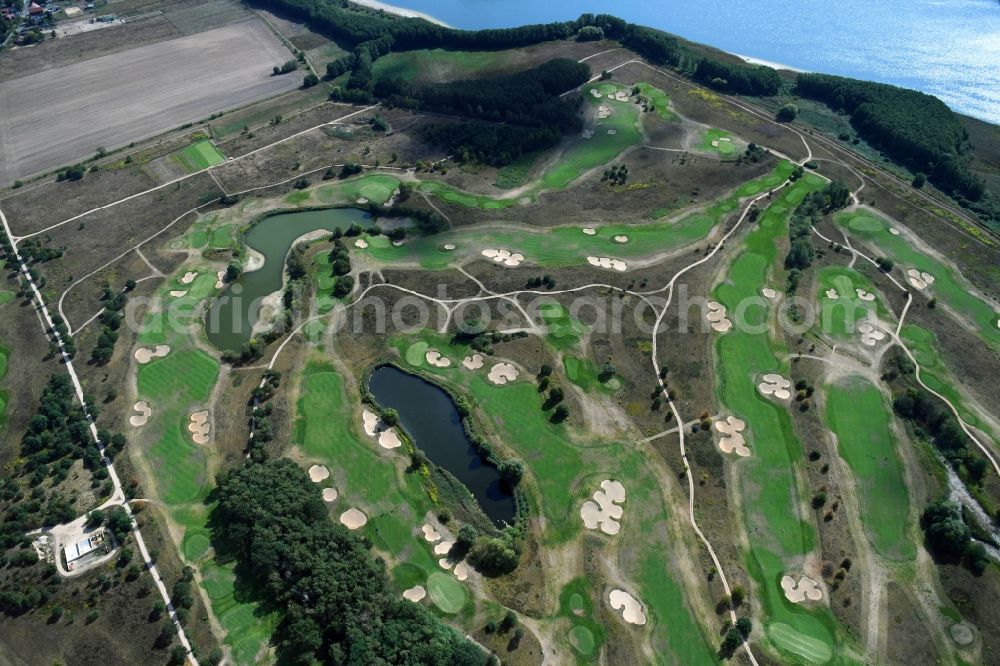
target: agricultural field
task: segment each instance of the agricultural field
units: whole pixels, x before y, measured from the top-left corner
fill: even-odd
[[[0,286],[0,538],[0,662],[34,663],[26,645],[45,637],[44,661],[71,664],[122,625],[130,635],[108,643],[106,663],[235,664],[333,663],[450,664],[791,664],[799,666],[912,663],[991,664],[1000,618],[992,590],[1000,589],[1000,392],[987,380],[1000,369],[1000,308],[968,257],[1000,263],[1000,251],[954,221],[969,213],[927,204],[938,182],[914,188],[826,132],[854,127],[804,99],[800,117],[780,122],[739,87],[771,84],[767,72],[728,56],[586,15],[573,25],[490,31],[487,42],[354,4],[261,9],[221,0],[123,0],[118,9],[152,15],[101,31],[133,41],[92,56],[14,78],[0,69],[0,204],[6,284]],[[99,529],[112,534],[105,557],[72,554]],[[352,53],[351,71],[318,81],[304,76]],[[110,154],[60,174],[36,175],[89,159],[100,147]],[[720,76],[690,74],[713,57]],[[535,69],[545,81],[507,76]],[[950,228],[961,239],[939,247]]]

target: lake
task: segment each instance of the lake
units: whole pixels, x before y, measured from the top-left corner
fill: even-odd
[[[238,351],[251,337],[254,324],[258,321],[263,298],[282,289],[286,257],[295,240],[303,235],[320,230],[332,231],[336,228],[345,229],[356,223],[364,225],[370,218],[367,212],[351,208],[284,213],[267,217],[258,222],[245,236],[246,244],[264,256],[264,264],[257,270],[243,273],[233,284],[228,286],[210,306],[206,315],[206,333],[210,342],[218,349]]]
[[[503,485],[496,467],[482,461],[465,432],[460,416],[450,396],[441,388],[421,378],[388,365],[377,368],[369,378],[369,389],[378,406],[395,409],[398,413],[400,424],[413,439],[415,445],[424,452],[430,461],[449,472],[469,489],[486,515],[497,525],[513,524],[516,513],[514,498]]]
[[[679,0],[672,2],[640,0],[550,0],[546,2],[515,0],[389,0],[389,4],[423,12],[455,27],[470,29],[500,27],[574,19],[584,12],[609,13],[635,23],[657,28],[731,52],[796,68],[896,84],[934,94],[957,111],[1000,124],[1000,4],[995,0],[841,0],[836,3],[796,0]]]

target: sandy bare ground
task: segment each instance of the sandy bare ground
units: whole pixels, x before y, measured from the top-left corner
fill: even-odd
[[[220,111],[228,110],[293,89],[301,83],[301,75],[270,76],[272,67],[291,58],[291,54],[260,21],[253,20],[89,60],[51,71],[0,82],[0,186],[14,180],[92,156],[99,145],[111,149],[154,135]]]

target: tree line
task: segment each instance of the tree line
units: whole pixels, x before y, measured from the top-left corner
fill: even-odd
[[[833,109],[850,115],[852,125],[862,138],[908,168],[927,175],[933,183],[943,191],[973,201],[980,201],[985,194],[983,182],[969,171],[961,156],[969,150],[968,135],[955,114],[942,101],[931,95],[886,84],[851,79],[832,75],[803,73],[798,75],[796,91],[800,96],[821,101]]]
[[[239,571],[270,606],[283,609],[283,616],[273,638],[281,663],[298,664],[328,663],[347,664],[443,664],[483,666],[488,656],[448,626],[444,625],[422,606],[400,598],[389,583],[384,562],[371,554],[369,541],[353,536],[343,525],[333,523],[316,487],[302,468],[287,458],[249,464],[221,475],[214,496],[218,503],[212,514],[214,544],[222,556],[236,558]]]

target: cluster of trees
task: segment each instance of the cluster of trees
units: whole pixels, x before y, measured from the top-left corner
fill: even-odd
[[[969,171],[961,156],[968,148],[968,136],[955,113],[936,97],[905,88],[829,75],[805,73],[798,75],[796,89],[800,96],[822,101],[833,109],[850,115],[852,125],[861,137],[899,162],[915,171],[924,173],[937,186],[947,193],[959,196],[974,202],[983,198],[984,184]]]
[[[765,66],[754,66],[726,63],[705,57],[700,60],[692,75],[694,79],[718,89],[734,93],[756,96],[773,96],[781,90],[782,83],[775,69]]]
[[[604,171],[602,175],[602,181],[609,181],[613,185],[623,185],[627,182],[629,174],[628,167],[625,165],[616,165]]]
[[[119,330],[124,315],[123,310],[127,301],[127,294],[137,285],[133,280],[129,280],[124,289],[116,294],[112,292],[110,286],[105,286],[102,299],[105,303],[104,310],[99,318],[102,328],[95,347],[92,352],[91,361],[97,365],[105,365],[113,355],[115,346],[118,340]]]
[[[562,137],[561,131],[552,127],[528,127],[504,124],[500,125],[481,121],[463,123],[449,123],[429,126],[423,130],[423,139],[433,145],[440,147],[460,161],[465,162],[475,162],[496,166],[504,166],[533,151],[547,149],[556,146]]]
[[[351,270],[351,263],[349,251],[341,239],[342,231],[338,228],[334,231],[333,240],[334,245],[330,255],[331,267],[331,273],[336,278],[332,294],[341,299],[351,293],[354,286],[354,279],[349,274]]]
[[[270,402],[280,385],[281,372],[269,369],[264,372],[262,383],[252,391],[250,401],[251,406],[250,429],[252,434],[247,444],[247,453],[250,459],[255,462],[264,462],[267,458],[267,453],[264,446],[273,439],[273,426],[270,418],[273,412],[273,406]]]
[[[272,71],[272,75],[280,75],[290,73],[298,69],[299,64],[297,60],[291,59],[280,65],[275,65]]]
[[[237,559],[239,575],[273,607],[283,609],[282,619],[273,639],[283,663],[361,663],[485,665],[486,657],[479,648],[433,617],[423,606],[402,600],[389,584],[384,563],[368,551],[367,543],[331,521],[322,500],[304,470],[288,459],[246,464],[219,477],[216,495],[218,502],[212,516],[213,534],[221,554]]]
[[[835,211],[846,206],[850,198],[850,190],[842,182],[832,181],[822,190],[810,193],[796,209],[790,218],[789,227],[790,248],[784,262],[788,271],[788,291],[793,294],[801,277],[801,271],[809,267],[814,256],[814,250],[811,240],[811,231],[814,224],[818,223],[821,215]],[[800,166],[792,176],[801,177],[802,171]]]
[[[63,181],[67,180],[72,181],[77,181],[82,179],[86,171],[86,167],[82,164],[77,164],[61,169],[57,172],[57,181]]]
[[[974,483],[980,483],[989,467],[986,460],[973,452],[968,445],[969,441],[954,415],[936,399],[921,388],[910,388],[904,393],[896,397],[893,404],[895,411],[901,416],[915,423],[922,431],[930,436],[934,445],[963,478]]]
[[[963,560],[973,573],[979,575],[984,572],[989,560],[984,544],[972,541],[972,531],[964,519],[962,507],[956,502],[946,499],[942,499],[929,505],[922,514],[921,525],[924,531],[928,547],[940,559],[955,562]]]
[[[64,248],[45,247],[39,239],[29,239],[22,244],[19,248],[19,253],[27,264],[42,263],[61,258],[64,254]],[[16,260],[13,265],[16,266]]]

